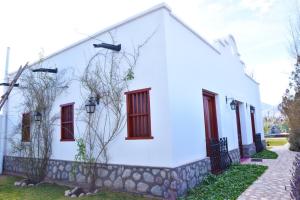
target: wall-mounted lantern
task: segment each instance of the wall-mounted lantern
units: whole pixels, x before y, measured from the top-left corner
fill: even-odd
[[[255,113],[255,107],[251,106],[250,107],[250,111],[251,113]]]
[[[236,110],[237,108],[237,101],[236,100],[232,100],[230,104],[231,110]]]
[[[231,110],[236,110],[237,105],[237,101],[233,98],[228,98],[226,95],[226,105],[230,99],[231,100],[230,104]]]
[[[91,114],[95,112],[96,106],[95,99],[92,97],[90,97],[85,105],[86,111],[88,114]]]
[[[40,112],[36,111],[34,115],[34,120],[39,123],[41,122],[42,118],[42,114]]]

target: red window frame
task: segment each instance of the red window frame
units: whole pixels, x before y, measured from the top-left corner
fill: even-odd
[[[74,136],[74,102],[70,103],[60,105],[61,109],[61,140],[59,141],[75,141]],[[70,112],[68,117],[64,116],[64,109],[70,109],[69,113]],[[65,128],[67,124],[68,126],[69,124],[69,128]],[[68,134],[70,134],[70,136],[65,136]],[[69,118],[70,119],[65,119],[65,118]],[[72,130],[69,130],[70,129]]]
[[[29,112],[25,113],[23,113],[22,116],[22,136],[21,141],[24,142],[30,142],[30,134],[31,118],[31,113]]]
[[[151,134],[151,123],[150,102],[150,92],[151,88],[144,88],[146,89],[142,89],[131,91],[125,92],[126,97],[127,113],[127,135],[126,139],[128,140],[141,139],[153,139],[153,136]]]

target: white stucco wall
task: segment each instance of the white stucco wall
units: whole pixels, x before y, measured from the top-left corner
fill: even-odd
[[[260,110],[260,101],[258,84],[244,74],[244,67],[239,58],[234,51],[233,45],[229,45],[231,41],[228,37],[228,43],[216,50],[186,27],[174,16],[170,13],[171,17],[166,17],[166,27],[167,59],[170,108],[171,114],[171,125],[173,152],[173,165],[179,165],[201,159],[206,157],[206,149],[204,120],[202,90],[204,89],[212,92],[217,93],[216,100],[217,117],[219,133],[219,137],[228,137],[229,150],[238,148],[238,144],[235,111],[231,110],[229,105],[230,101],[226,104],[225,97],[233,98],[243,103],[240,106],[243,144],[248,144],[252,143],[252,139],[250,111],[250,104],[256,107],[256,132],[262,132],[261,117],[259,114]]]
[[[111,31],[117,41],[122,44],[122,49],[132,53],[132,47],[136,47],[144,42],[149,37],[153,34],[150,40],[142,49],[135,72],[135,76],[134,80],[130,81],[129,90],[133,90],[147,88],[151,87],[150,93],[151,115],[151,122],[152,136],[155,138],[151,140],[124,140],[127,135],[127,130],[126,126],[110,147],[110,163],[134,165],[159,166],[170,167],[171,159],[171,137],[169,127],[169,120],[167,82],[165,49],[163,15],[166,9],[160,9],[123,25],[117,27]],[[68,89],[63,95],[59,96],[54,106],[56,113],[60,113],[60,105],[68,103],[75,102],[74,108],[75,110],[75,119],[76,121],[77,110],[83,102],[88,96],[82,96],[79,84],[76,80],[80,75],[86,65],[88,60],[97,50],[93,48],[92,44],[101,41],[111,42],[108,34],[104,33],[96,37],[95,40],[89,40],[73,47],[72,47],[45,60],[44,65],[50,67],[58,67],[58,70],[65,68],[71,68],[74,72],[74,79]],[[76,142],[64,142],[60,141],[60,122],[58,119],[53,139],[53,159],[69,160],[73,160],[76,153]],[[18,106],[12,107],[10,111],[12,123],[16,125],[21,120],[22,112],[22,108]],[[84,128],[80,122],[75,122],[75,138],[78,138],[83,132]],[[20,99],[18,94],[12,94],[10,100],[14,102],[14,105],[18,105],[16,99]]]
[[[235,113],[225,101],[225,96],[233,97],[243,103],[241,107],[241,114],[243,137],[243,144],[250,144],[252,140],[250,113],[250,104],[256,107],[256,132],[262,132],[262,125],[260,113],[260,103],[258,85],[244,74],[243,66],[237,56],[232,54],[231,46],[223,47],[215,50],[176,20],[166,7],[162,7],[115,27],[111,31],[118,42],[122,44],[122,48],[132,52],[132,46],[140,44],[155,31],[153,36],[142,50],[135,72],[135,78],[130,82],[129,89],[133,90],[151,87],[150,93],[151,117],[152,140],[125,140],[127,133],[126,127],[110,147],[110,163],[134,165],[174,167],[206,157],[205,135],[203,109],[202,88],[217,93],[216,101],[219,135],[221,137],[228,137],[229,150],[237,148],[237,139]],[[75,79],[81,74],[89,58],[97,51],[91,45],[100,41],[111,42],[107,33],[97,35],[95,40],[87,40],[70,47],[46,59],[46,66],[51,67],[56,67],[60,70],[64,68],[69,68],[73,70]],[[76,153],[76,142],[60,142],[60,125],[58,120],[53,139],[53,159],[73,160]],[[56,114],[60,112],[60,104],[75,102],[75,120],[77,110],[87,97],[82,95],[78,81],[74,80],[66,92],[57,99],[54,106]],[[23,110],[19,105],[22,99],[16,90],[10,97],[9,122],[10,120],[10,135],[14,126],[20,122]],[[85,128],[79,122],[75,121],[75,137],[79,138]]]

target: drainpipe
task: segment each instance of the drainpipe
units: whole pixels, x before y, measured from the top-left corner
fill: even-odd
[[[4,173],[3,172],[3,163],[4,155],[6,155],[7,141],[8,122],[8,109],[9,99],[7,99],[6,103],[3,108],[3,114],[0,120],[1,120],[2,123],[0,125],[4,128],[0,128],[4,131],[0,132],[0,174]],[[9,59],[10,49],[11,48],[7,47],[6,61],[4,77],[4,82],[9,83],[8,71],[9,63]],[[5,93],[8,88],[6,86],[3,92]]]

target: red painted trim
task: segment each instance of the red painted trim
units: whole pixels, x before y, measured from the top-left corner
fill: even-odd
[[[133,139],[154,139],[151,135],[151,123],[150,94],[149,90],[152,88],[144,88],[146,89],[141,89],[133,91],[128,92],[124,93],[126,94],[127,117],[127,135],[126,140]],[[143,136],[138,136],[137,131],[141,131],[141,135],[145,135]],[[147,103],[147,108],[146,105],[146,101]],[[147,135],[144,133],[148,133]],[[142,118],[145,117],[147,118]]]
[[[60,139],[61,142],[70,142],[75,141],[75,139]]]
[[[136,90],[128,91],[124,93],[125,95],[134,93],[145,92],[151,90],[151,88],[143,88],[145,89],[140,89]]]
[[[68,103],[60,105],[61,109],[60,112],[61,118],[60,116],[61,125],[60,123],[61,127],[61,132],[60,130],[61,134],[60,141],[75,141],[74,136],[74,104],[76,103],[72,102],[70,103]],[[63,126],[62,126],[65,121],[63,123],[62,117],[63,119],[62,112],[63,108],[68,106],[72,106],[72,119],[71,124],[72,122],[72,126],[73,134],[72,132],[73,137],[72,139],[68,138],[70,139],[64,139],[63,136]]]
[[[60,107],[69,106],[70,105],[74,105],[76,103],[74,102],[70,102],[72,103],[61,104]]]
[[[203,96],[204,95],[212,97],[214,97],[218,94],[217,93],[204,89],[202,89]]]
[[[148,137],[126,137],[125,140],[139,140],[150,139],[154,139],[154,137],[152,136]]]

